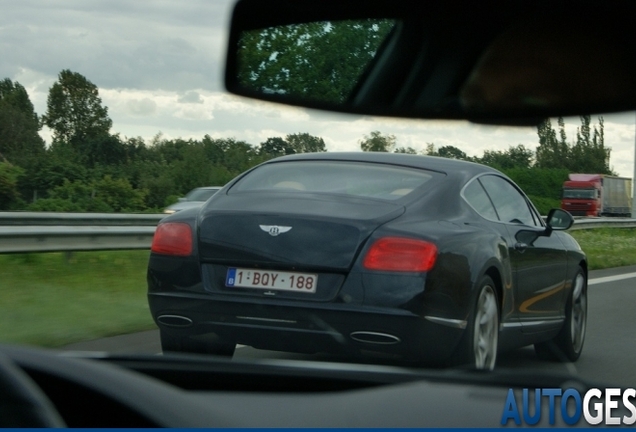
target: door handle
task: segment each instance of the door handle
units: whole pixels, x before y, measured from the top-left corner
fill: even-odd
[[[514,249],[517,251],[522,253],[527,249],[528,245],[525,243],[517,242],[516,244],[515,242]]]

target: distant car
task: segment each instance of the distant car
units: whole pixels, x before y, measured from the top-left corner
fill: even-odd
[[[325,153],[288,156],[269,161],[236,178],[222,194],[217,194],[197,212],[185,212],[164,218],[155,232],[148,272],[150,310],[160,330],[163,350],[233,355],[236,343],[272,350],[308,352],[325,351],[357,355],[376,354],[417,362],[465,364],[481,369],[493,369],[498,351],[534,344],[539,356],[574,362],[580,355],[585,335],[587,308],[587,261],[575,239],[564,232],[574,222],[570,214],[560,209],[551,210],[545,223],[523,192],[505,175],[484,165],[442,158],[381,153]]]
[[[169,206],[164,209],[164,213],[171,214],[182,210],[199,207],[212,196],[221,189],[221,186],[215,186],[211,187],[206,187],[196,188],[191,191],[183,198],[179,198],[178,202]]]

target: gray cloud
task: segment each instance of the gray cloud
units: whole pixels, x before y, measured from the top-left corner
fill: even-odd
[[[189,91],[179,96],[177,100],[178,103],[192,103],[201,104],[204,102],[203,99],[199,93],[195,91]]]
[[[225,22],[229,13],[229,2],[225,0],[209,1],[197,0],[185,2],[157,1],[148,2],[71,0],[45,1],[28,0],[12,3],[0,16],[0,77],[14,77],[23,67],[50,76],[56,76],[64,68],[81,73],[101,88],[128,88],[185,91],[195,88],[210,90],[220,90],[220,67]]]
[[[131,100],[127,102],[127,108],[130,113],[136,116],[148,116],[154,114],[157,110],[157,105],[154,101],[146,98],[139,100]]]

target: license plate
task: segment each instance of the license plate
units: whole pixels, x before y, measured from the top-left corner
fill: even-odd
[[[259,270],[239,268],[229,268],[227,273],[226,282],[226,287],[239,287],[280,290],[307,293],[315,293],[317,284],[318,276],[314,274],[292,272],[272,271]]]

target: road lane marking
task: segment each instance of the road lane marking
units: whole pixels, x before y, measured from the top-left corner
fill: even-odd
[[[593,285],[616,281],[633,278],[636,277],[636,272],[632,272],[634,273],[629,273],[618,275],[604,277],[591,279],[588,282],[588,286]]]

